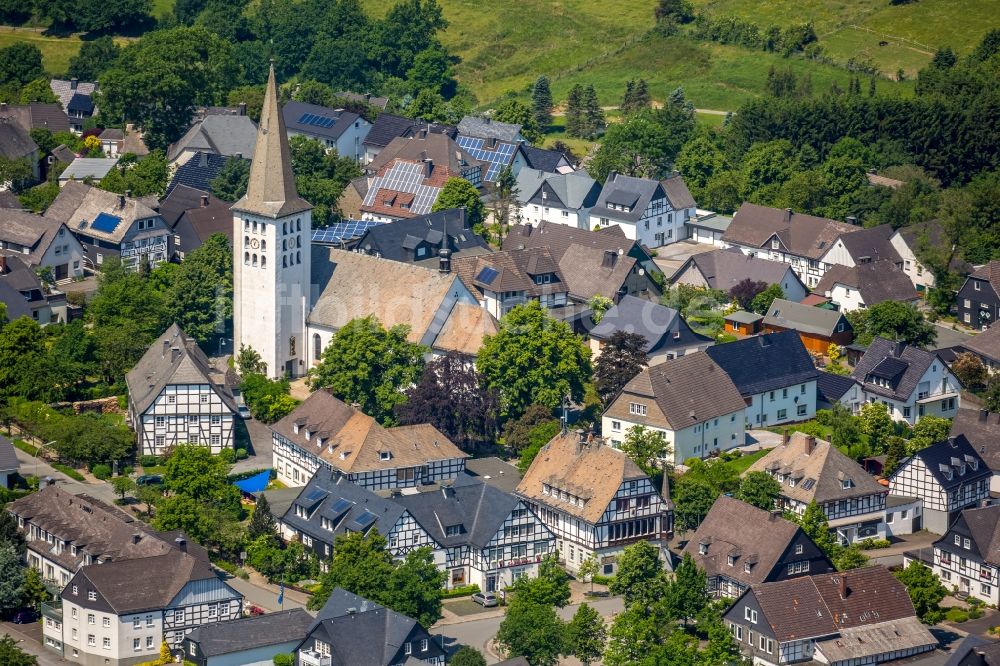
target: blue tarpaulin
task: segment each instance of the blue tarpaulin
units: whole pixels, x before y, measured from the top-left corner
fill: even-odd
[[[270,469],[234,483],[242,492],[249,494],[254,494],[265,490],[269,482],[270,474]]]

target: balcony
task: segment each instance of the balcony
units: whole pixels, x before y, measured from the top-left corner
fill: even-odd
[[[919,392],[917,395],[917,404],[924,404],[950,398],[956,398],[960,395],[957,391],[949,390],[948,391],[928,392]]]
[[[61,623],[63,620],[63,614],[61,605],[57,606],[46,602],[41,603],[41,615]]]
[[[332,660],[330,656],[323,655],[318,652],[311,650],[300,650],[298,654],[299,658],[299,662],[301,666],[331,666]]]

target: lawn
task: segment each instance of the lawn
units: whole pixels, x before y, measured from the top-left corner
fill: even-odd
[[[37,30],[26,28],[14,28],[6,26],[0,26],[0,48],[6,47],[18,42],[26,42],[36,45],[41,51],[45,70],[54,75],[63,75],[67,70],[70,58],[77,54],[81,45],[81,41],[78,36],[62,37],[46,36]]]
[[[755,462],[766,455],[771,449],[763,449],[753,453],[746,454],[725,463],[726,466],[731,468],[741,475]]]

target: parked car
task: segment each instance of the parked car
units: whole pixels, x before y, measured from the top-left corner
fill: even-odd
[[[136,486],[158,485],[163,483],[163,479],[162,475],[156,474],[152,474],[150,475],[145,475],[139,476],[136,480]]]
[[[15,624],[29,624],[35,622],[38,618],[38,613],[31,609],[23,609],[18,611],[13,615],[12,622]]]
[[[480,604],[484,607],[495,607],[499,603],[496,594],[489,592],[478,592],[473,594],[471,598],[475,602]]]
[[[254,605],[250,605],[246,612],[250,615],[254,617],[259,616],[265,614],[265,610],[258,606]]]

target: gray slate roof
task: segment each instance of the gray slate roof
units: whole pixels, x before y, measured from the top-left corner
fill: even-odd
[[[540,148],[524,144],[520,147],[527,163],[528,168],[550,173],[556,173],[559,166],[565,163],[568,167],[570,164],[568,158],[564,153],[554,150]]]
[[[837,332],[838,326],[843,325],[843,331],[849,331],[853,328],[841,312],[802,304],[778,298],[774,300],[763,320],[764,325],[771,325],[800,332],[830,337]]]
[[[831,293],[836,283],[857,289],[867,307],[889,300],[900,301],[915,301],[918,296],[911,280],[892,260],[882,260],[851,267],[835,265],[828,269],[814,289],[815,293],[823,295]],[[844,238],[854,235],[850,234]]]
[[[528,225],[513,225],[504,239],[502,249],[506,251],[538,247],[548,248],[556,259],[560,260],[569,248],[577,244],[608,251],[619,252],[635,257],[644,263],[650,259],[648,253],[635,241],[628,239],[620,227],[615,224],[599,231],[574,228],[567,225],[542,221],[535,227]]]
[[[607,340],[620,331],[642,335],[647,340],[642,350],[647,353],[674,346],[686,348],[693,343],[712,344],[711,338],[695,333],[682,318],[677,310],[654,302],[629,295],[625,295],[610,309],[604,315],[600,322],[589,331],[590,337],[600,340]]]
[[[818,372],[809,354],[796,331],[784,331],[776,333],[766,334],[708,348],[706,352],[729,376],[743,396],[747,396],[800,384],[816,379]]]
[[[471,458],[466,460],[466,474],[506,492],[514,492],[522,477],[518,468],[496,457],[487,457],[485,458]]]
[[[726,242],[753,247],[764,247],[773,237],[777,237],[782,247],[790,254],[814,259],[818,259],[827,253],[838,237],[859,231],[860,227],[837,221],[744,202],[721,239]]]
[[[994,566],[1000,566],[1000,504],[985,507],[973,508],[963,510],[951,529],[967,534],[973,541],[971,550],[973,554],[978,554],[982,560]],[[953,543],[950,534],[946,534],[944,538],[933,545],[948,551]],[[963,551],[963,555],[968,554]]]
[[[955,488],[969,485],[992,476],[992,471],[965,437],[949,437],[949,439],[917,451],[912,457],[920,459],[942,488],[949,491]],[[971,468],[973,461],[978,469]],[[906,464],[908,458],[900,467]]]
[[[995,361],[1000,361],[1000,325],[993,325],[986,330],[968,338],[968,340],[962,342],[961,347],[979,356]]]
[[[257,126],[248,116],[234,115],[209,115],[195,122],[187,132],[174,144],[169,147],[168,158],[172,162],[185,151],[202,151],[227,156],[239,154],[248,159],[253,157],[256,144]]]
[[[718,249],[693,255],[671,276],[670,281],[674,282],[686,271],[693,267],[697,269],[711,288],[727,291],[745,279],[768,284],[780,284],[791,271],[791,279],[801,284],[801,280],[790,270],[791,266],[783,262],[774,261],[761,257],[747,255],[735,248]]]
[[[936,353],[925,351],[916,347],[876,337],[856,365],[851,377],[863,385],[866,391],[897,400],[907,401],[916,389],[921,378],[934,361],[943,363]],[[866,382],[868,377],[873,374],[889,380],[889,388]]]
[[[964,438],[977,452],[994,472],[1000,472],[1000,414],[982,409],[976,409],[969,407],[961,407],[953,420],[949,436]]]
[[[432,123],[418,119],[414,119],[387,113],[380,113],[372,125],[363,142],[365,146],[381,148],[387,146],[394,138],[411,136],[418,130],[427,130],[432,133],[439,133],[446,134],[453,138],[458,134],[455,126]]]
[[[852,388],[858,383],[849,376],[838,375],[820,370],[817,380],[817,387],[818,395],[820,399],[832,404],[838,401]]]
[[[171,384],[209,384],[231,411],[236,412],[237,408],[225,371],[215,368],[194,340],[188,337],[176,323],[170,326],[150,347],[135,366],[126,375],[129,397],[136,413],[141,414],[148,410],[164,388]]]
[[[360,118],[358,114],[340,109],[334,109],[318,105],[294,101],[290,101],[283,107],[282,112],[287,130],[336,140]],[[297,122],[306,114],[311,114],[334,121],[327,127],[311,124]]]
[[[900,262],[903,261],[889,240],[895,231],[890,224],[884,224],[875,227],[863,228],[844,235],[839,239],[856,263],[862,263],[883,261]]]
[[[672,207],[676,210],[681,210],[696,207],[696,203],[683,178],[680,174],[675,174],[661,181],[661,185]]]
[[[16,451],[11,441],[0,434],[0,471],[12,473],[19,469],[19,462],[16,455]]]
[[[665,193],[661,184],[655,180],[634,177],[612,172],[605,182],[598,200],[591,212],[592,216],[635,222],[642,216],[651,200],[664,197]],[[609,209],[609,204],[629,207],[629,211]]]
[[[533,168],[523,167],[517,175],[518,201],[522,206],[533,200],[537,203],[541,200],[541,191],[547,186],[546,193],[556,197],[551,206],[574,210],[586,209],[594,206],[598,199],[600,192],[600,184],[584,172],[573,172],[565,174],[547,172]]]
[[[260,648],[304,639],[313,620],[312,616],[300,607],[292,609],[220,622],[208,623],[196,628],[186,636],[185,640],[198,645],[198,658],[206,658],[252,650]]]
[[[68,109],[71,101],[76,96],[83,96],[92,97],[97,90],[97,82],[91,82],[77,81],[74,89],[73,80],[55,79],[50,79],[50,88],[64,109]]]
[[[430,246],[428,254],[419,263],[431,262],[436,268],[438,260],[437,252],[444,241],[454,257],[489,253],[491,251],[487,242],[472,231],[464,209],[448,209],[417,217],[399,220],[390,224],[376,225],[366,230],[356,244],[356,248],[391,260],[412,262],[416,260],[415,250],[420,245]]]
[[[458,133],[467,136],[486,139],[495,139],[508,142],[515,142],[521,129],[520,125],[501,122],[487,118],[471,116],[466,116],[457,124]]]
[[[39,148],[31,138],[28,132],[19,126],[13,123],[8,122],[6,123],[0,123],[0,156],[9,159],[19,159],[30,155]]]

